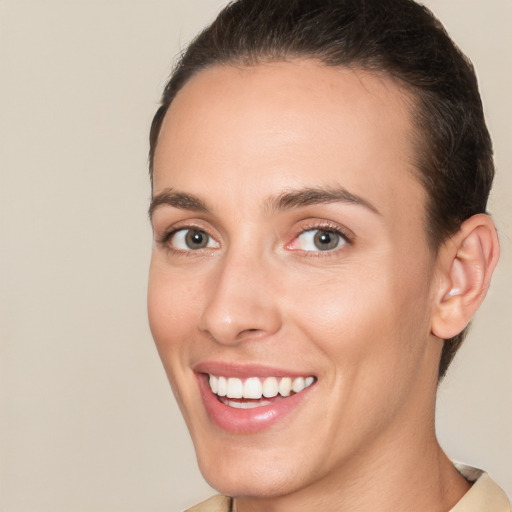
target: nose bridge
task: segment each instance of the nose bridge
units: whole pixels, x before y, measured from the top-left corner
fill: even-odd
[[[206,294],[208,298],[205,305],[200,323],[200,329],[209,332],[219,343],[228,344],[236,344],[250,333],[256,336],[273,333],[280,329],[280,315],[275,298],[275,293],[271,266],[266,258],[260,253],[252,251],[246,246],[237,248],[233,247],[227,251],[217,269],[213,279],[209,284],[211,288]]]

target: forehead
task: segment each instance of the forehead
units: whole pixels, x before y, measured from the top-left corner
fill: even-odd
[[[279,188],[340,185],[352,192],[367,198],[385,212],[395,214],[401,200],[400,208],[414,208],[423,219],[424,192],[415,175],[414,129],[411,113],[412,98],[392,79],[382,74],[341,67],[327,67],[311,59],[287,62],[267,63],[251,67],[217,66],[198,72],[181,90],[172,103],[162,125],[154,161],[154,192],[170,187],[181,188],[201,196],[205,194],[205,184],[238,190],[232,196],[240,201],[240,189],[272,194]]]

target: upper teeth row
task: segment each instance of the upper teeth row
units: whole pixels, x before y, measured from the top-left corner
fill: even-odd
[[[262,381],[257,377],[253,377],[249,378],[244,381],[238,378],[232,377],[217,377],[210,374],[209,381],[210,387],[213,393],[219,396],[226,396],[229,398],[236,398],[259,399],[263,397],[271,398],[279,394],[284,397],[288,396],[293,392],[297,393],[310,386],[315,380],[313,376],[292,378],[286,377],[281,378],[275,377],[267,377]]]

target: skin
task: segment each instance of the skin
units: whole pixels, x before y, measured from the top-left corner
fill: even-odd
[[[150,271],[148,302],[150,325],[160,355],[193,440],[201,471],[208,482],[222,493],[236,497],[237,512],[323,510],[371,511],[449,510],[469,488],[440,449],[435,436],[434,415],[438,363],[443,342],[431,333],[436,305],[445,282],[438,278],[441,259],[430,252],[425,233],[425,193],[416,176],[410,98],[395,82],[385,76],[342,68],[327,68],[312,60],[300,60],[241,68],[220,65],[197,73],[177,95],[164,120],[154,159],[154,198],[170,189],[201,199],[208,211],[160,204],[151,212],[155,238]],[[277,366],[318,379],[303,402],[292,413],[265,431],[244,435],[225,432],[210,421],[201,399],[193,366],[208,360]],[[324,202],[285,208],[270,208],[268,201],[292,190],[342,188],[363,200],[364,204],[347,201]],[[305,243],[303,232],[315,229],[345,232],[350,240],[327,252]],[[163,240],[170,230],[199,229],[209,236],[209,247],[191,251],[171,237]]]

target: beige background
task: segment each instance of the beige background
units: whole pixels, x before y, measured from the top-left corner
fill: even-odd
[[[0,0],[0,508],[0,512],[176,511],[211,493],[195,467],[193,450],[156,355],[146,323],[145,292],[151,235],[146,216],[149,192],[146,176],[147,131],[174,54],[217,10],[223,0]],[[508,0],[429,0],[430,5],[475,64],[479,72],[490,128],[494,136],[498,174],[491,208],[501,234],[503,257],[488,299],[474,323],[474,329],[441,390],[438,417],[439,436],[451,457],[485,468],[512,495],[512,341],[512,157],[510,135],[512,76],[512,2]]]

